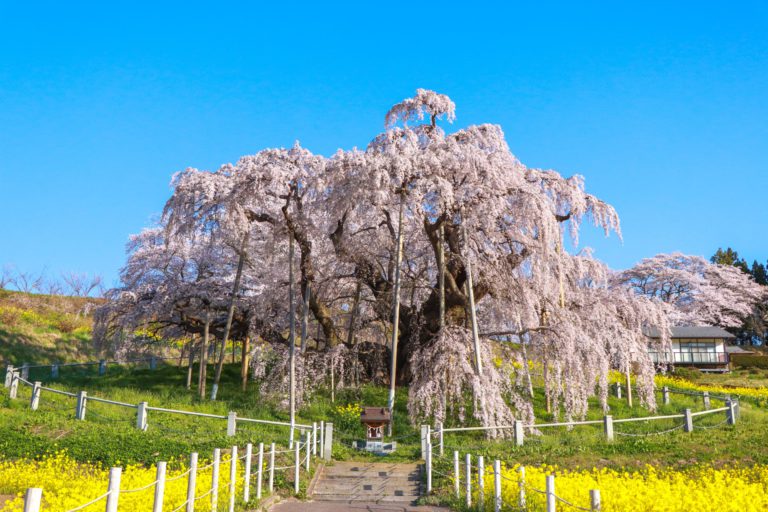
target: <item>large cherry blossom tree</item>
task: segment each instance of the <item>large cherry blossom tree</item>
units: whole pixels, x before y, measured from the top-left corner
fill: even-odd
[[[310,381],[331,362],[369,379],[385,380],[390,369],[380,367],[395,346],[396,383],[409,386],[412,421],[430,417],[442,422],[454,418],[489,425],[532,416],[532,387],[527,361],[532,358],[541,365],[547,397],[555,412],[582,418],[590,396],[598,395],[606,407],[608,370],[636,367],[641,399],[653,408],[652,367],[642,329],[651,325],[668,332],[665,304],[656,296],[638,296],[586,252],[567,249],[569,239],[575,248],[584,221],[620,237],[618,214],[611,205],[586,192],[582,176],[563,177],[555,171],[527,167],[512,155],[499,125],[474,125],[446,134],[441,125],[455,120],[455,105],[447,96],[421,89],[415,96],[393,106],[385,117],[385,129],[364,149],[341,150],[329,157],[318,156],[297,144],[289,149],[266,149],[212,172],[189,169],[177,175],[160,225],[138,236],[130,249],[121,288],[110,292],[111,302],[104,308],[105,323],[117,328],[148,322],[163,329],[200,330],[200,318],[210,318],[213,335],[222,343],[226,338],[259,337],[253,364],[260,377],[277,383],[271,389],[283,389],[286,365],[273,362],[286,354],[287,332],[299,323],[301,347],[313,354],[298,369]],[[295,246],[297,316],[289,315],[289,242]]]

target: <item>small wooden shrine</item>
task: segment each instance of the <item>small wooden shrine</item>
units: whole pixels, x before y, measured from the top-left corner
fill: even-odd
[[[391,453],[395,447],[395,443],[384,443],[384,430],[391,422],[391,415],[389,409],[382,407],[364,407],[361,416],[361,423],[366,427],[366,438],[364,442],[356,443],[357,448],[372,452],[382,454]]]

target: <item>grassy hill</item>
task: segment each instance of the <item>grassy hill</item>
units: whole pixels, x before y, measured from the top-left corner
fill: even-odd
[[[96,356],[91,337],[93,320],[92,315],[94,309],[102,299],[32,294],[4,290],[0,290],[0,360],[1,364],[26,362],[45,363],[63,361],[69,362],[93,360]]]

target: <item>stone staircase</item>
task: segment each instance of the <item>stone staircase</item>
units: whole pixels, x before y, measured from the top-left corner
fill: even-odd
[[[421,479],[418,464],[400,463],[341,462],[336,462],[332,465],[326,466],[322,469],[310,491],[313,500],[318,501],[384,503],[411,504],[421,496]]]

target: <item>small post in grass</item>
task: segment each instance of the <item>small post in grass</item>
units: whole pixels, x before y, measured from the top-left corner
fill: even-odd
[[[333,435],[333,423],[329,422],[325,424],[325,434],[324,459],[326,461],[330,461],[332,457]]]
[[[518,484],[519,488],[519,506],[521,510],[526,510],[526,501],[525,480],[526,476],[525,475],[525,467],[520,465],[519,470],[519,480]]]
[[[87,405],[87,391],[80,391],[77,397],[76,408],[76,420],[85,420]]]
[[[666,405],[670,404],[670,396],[669,387],[665,385],[662,389],[663,404]]]
[[[471,484],[471,473],[472,467],[471,460],[471,456],[468,452],[465,456],[466,475],[465,490],[465,502],[467,508],[471,507],[472,500],[471,495],[472,495]]]
[[[500,462],[498,459],[494,461],[494,512],[501,512],[502,505],[501,488],[501,473]]]
[[[13,365],[8,365],[6,369],[5,384],[4,383],[5,388],[9,388],[11,384],[13,375],[14,369]]]
[[[317,456],[317,422],[313,422],[312,427],[312,454],[313,456]]]
[[[227,436],[231,437],[236,435],[236,429],[237,415],[235,411],[229,411],[227,419]]]
[[[615,385],[615,387],[616,397],[620,399],[622,398],[622,388],[621,383],[617,382]]]
[[[305,441],[306,449],[305,469],[308,473],[310,469],[311,444],[311,437],[312,435],[310,431],[306,431]]]
[[[324,420],[320,420],[319,431],[320,429],[319,436],[320,436],[319,443],[319,454],[321,458],[324,458],[324,438],[325,424]]]
[[[120,484],[122,469],[123,468],[117,467],[110,468],[108,488],[108,493],[106,500],[106,512],[117,512],[120,492]]]
[[[693,423],[693,419],[692,415],[691,410],[690,408],[686,408],[684,412],[684,431],[687,432],[692,432],[694,428]]]
[[[523,446],[524,442],[524,428],[522,420],[516,419],[514,423],[514,434],[516,446]]]
[[[555,482],[555,476],[552,474],[546,476],[546,512],[556,512],[556,505]]]
[[[704,391],[703,394],[703,401],[704,409],[706,410],[710,410],[711,406],[710,396],[708,391]]]
[[[23,363],[21,369],[21,378],[25,380],[28,380],[29,376],[29,363]]]
[[[614,440],[614,435],[613,422],[612,415],[604,415],[604,431],[606,438],[609,442]]]
[[[136,425],[137,429],[142,431],[146,431],[148,427],[147,419],[148,407],[148,402],[140,402],[137,407],[137,421]]]
[[[32,394],[30,402],[30,409],[34,411],[38,409],[41,391],[41,382],[35,381],[33,385]]]
[[[235,506],[235,498],[237,469],[238,451],[237,446],[232,446],[231,450],[230,469],[229,496],[229,505],[228,512],[234,512]]]
[[[157,358],[156,356],[152,356],[150,359],[150,370],[156,370],[157,368]]]
[[[164,495],[166,475],[167,464],[164,460],[157,463],[156,476],[156,480],[152,512],[163,512]]]
[[[59,376],[59,365],[55,363],[51,365],[51,378],[56,380]]]
[[[484,476],[485,472],[484,461],[484,456],[480,455],[478,458],[478,465],[477,469],[478,479],[478,506],[481,511],[484,507]]]
[[[297,441],[294,445],[295,458],[294,463],[294,492],[297,496],[299,493],[299,486],[300,464],[300,441]]]
[[[194,512],[196,482],[198,459],[198,453],[193,451],[190,455],[190,465],[189,469],[187,491],[186,512]]]
[[[426,469],[426,491],[427,495],[430,495],[432,491],[432,446],[430,441],[427,445],[427,450],[425,463]]]
[[[263,443],[259,443],[259,451],[257,460],[258,466],[257,489],[257,493],[256,495],[257,499],[261,499],[262,495],[263,468],[264,445]]]
[[[590,492],[590,507],[592,512],[600,512],[601,508],[601,500],[600,491],[596,489],[592,489]]]
[[[243,500],[246,504],[250,498],[250,488],[251,472],[252,460],[251,462],[252,454],[252,443],[247,443],[246,448],[246,455],[244,461],[244,479]]]
[[[219,480],[220,468],[220,454],[221,450],[215,447],[213,456],[212,471],[211,496],[211,511],[216,512],[218,509]]]
[[[460,475],[459,456],[459,452],[454,450],[454,486],[456,498],[460,498]]]
[[[727,414],[727,423],[730,425],[736,425],[736,413],[735,404],[733,400],[729,399],[726,402],[726,406],[728,407]]]
[[[25,494],[24,505],[23,512],[40,512],[41,503],[42,495],[42,488],[28,488]]]
[[[102,359],[99,362],[98,375],[103,377],[106,373],[106,360]]]
[[[272,494],[274,486],[274,478],[275,456],[275,443],[271,443],[270,453],[269,468],[269,476],[268,485],[269,493]]]
[[[19,379],[19,372],[14,370],[11,378],[9,394],[9,398],[13,399],[17,398]]]

